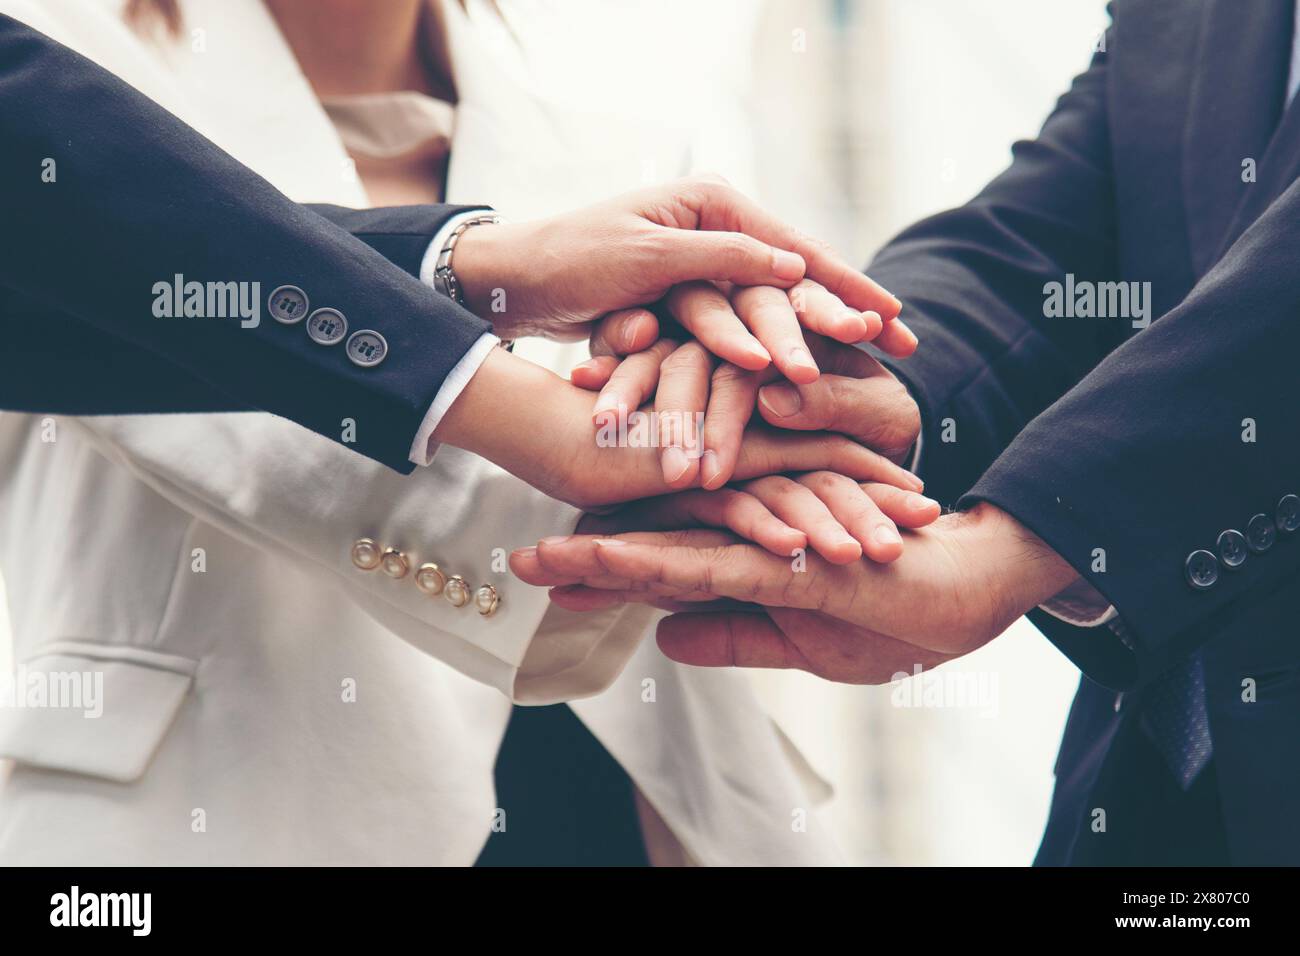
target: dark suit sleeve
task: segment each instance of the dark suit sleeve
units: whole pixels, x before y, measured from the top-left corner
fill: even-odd
[[[274,412],[339,441],[346,420],[355,423],[355,442],[346,446],[405,472],[410,443],[447,373],[489,326],[421,284],[409,273],[418,231],[430,232],[459,209],[427,206],[424,212],[338,212],[339,218],[371,216],[369,245],[312,210],[297,205],[170,114],[93,63],[10,18],[0,17],[0,201],[5,251],[0,257],[0,282],[9,301],[29,301],[45,313],[66,315],[100,331],[136,356],[133,372],[148,378],[152,366],[180,369],[158,374],[159,389],[188,376],[201,383],[180,396],[193,405],[195,391],[225,396],[235,405]],[[313,308],[329,306],[345,314],[351,331],[367,329],[383,334],[389,349],[385,362],[370,369],[351,364],[342,345],[324,347],[308,339],[303,324],[281,325],[267,314],[266,297],[285,283],[304,289]],[[244,328],[239,318],[156,317],[155,284],[173,282],[176,275],[201,283],[239,283],[258,291],[260,323]],[[42,327],[7,322],[3,360],[6,370],[20,368],[29,342],[40,342]],[[65,391],[82,387],[70,378],[61,383]],[[80,404],[94,406],[96,395],[82,395]],[[147,381],[135,383],[136,392],[149,392]]]
[[[1111,685],[1123,686],[1156,673],[1221,630],[1225,620],[1290,580],[1300,571],[1300,542],[1284,538],[1262,554],[1252,554],[1237,571],[1220,570],[1217,585],[1195,591],[1185,579],[1185,563],[1192,550],[1215,551],[1217,536],[1226,528],[1245,532],[1253,515],[1272,521],[1283,496],[1300,491],[1300,432],[1295,423],[1300,394],[1295,358],[1300,352],[1300,286],[1294,264],[1300,260],[1300,186],[1297,182],[1251,227],[1181,303],[1112,353],[1063,398],[1028,425],[972,489],[967,501],[988,500],[1018,517],[1079,570],[1117,608],[1129,633],[1133,654],[1070,628],[1055,633],[1063,649]],[[1093,551],[1105,549],[1105,573],[1093,571]]]
[[[911,387],[926,416],[922,466],[930,489],[963,507],[985,499],[1014,515],[1075,567],[1119,612],[1126,638],[1121,642],[1110,628],[1076,628],[1036,611],[1034,622],[1095,681],[1124,688],[1158,673],[1216,633],[1222,619],[1281,584],[1300,564],[1300,547],[1285,541],[1202,592],[1189,587],[1184,565],[1191,550],[1212,550],[1222,529],[1245,529],[1253,514],[1273,514],[1281,497],[1300,486],[1300,444],[1292,416],[1300,398],[1294,359],[1300,347],[1300,290],[1293,265],[1300,253],[1300,192],[1293,186],[1184,300],[1128,340],[1119,322],[1044,317],[1045,285],[1072,273],[1080,280],[1115,280],[1114,178],[1109,163],[1105,53],[1061,100],[1036,142],[1017,145],[1013,165],[969,204],[912,227],[886,248],[868,270],[905,301],[905,315],[923,343],[915,357],[891,366]],[[1258,423],[1258,441],[1243,442],[1244,419]]]
[[[911,389],[924,415],[923,460],[928,492],[951,504],[964,493],[1025,424],[1078,381],[1121,336],[1103,323],[1044,318],[1044,285],[1072,273],[1080,280],[1111,280],[1116,269],[1112,187],[1105,105],[1106,57],[1103,52],[1062,98],[1035,141],[1015,144],[1012,165],[965,206],[931,217],[907,229],[882,250],[866,271],[904,301],[904,318],[922,341],[917,353],[904,361],[882,358]]]

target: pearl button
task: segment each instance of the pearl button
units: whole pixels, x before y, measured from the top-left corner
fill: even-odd
[[[493,615],[499,606],[500,600],[495,588],[490,585],[481,585],[475,593],[475,604],[480,614],[485,617],[489,617]]]
[[[379,566],[381,558],[381,550],[376,542],[368,538],[357,539],[351,549],[351,560],[358,569],[369,571]]]
[[[431,596],[435,596],[443,592],[446,582],[446,577],[435,563],[424,563],[417,571],[415,581],[416,585],[422,592]]]
[[[462,577],[458,575],[452,575],[447,581],[443,592],[446,599],[455,607],[462,607],[470,601],[470,595],[468,586]]]
[[[382,553],[381,565],[384,572],[395,579],[400,579],[406,576],[409,571],[409,561],[403,553],[393,548],[388,548]]]

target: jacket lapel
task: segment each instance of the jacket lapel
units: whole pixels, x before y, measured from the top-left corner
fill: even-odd
[[[1197,275],[1203,275],[1217,258],[1238,219],[1238,211],[1248,199],[1254,204],[1264,189],[1263,182],[1243,181],[1244,161],[1255,160],[1257,177],[1262,179],[1267,149],[1283,110],[1291,49],[1294,3],[1290,0],[1254,0],[1247,15],[1238,0],[1210,0],[1203,16],[1184,151],[1184,194],[1191,249]],[[1281,159],[1270,162],[1270,171],[1280,173]]]

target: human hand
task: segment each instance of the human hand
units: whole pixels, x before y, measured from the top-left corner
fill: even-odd
[[[623,409],[636,408],[653,395],[656,413],[680,420],[704,419],[700,445],[687,454],[670,444],[661,450],[663,474],[670,487],[687,487],[698,482],[711,490],[731,481],[744,429],[756,407],[766,422],[784,429],[836,432],[847,435],[896,462],[902,462],[915,444],[921,425],[919,408],[907,389],[891,372],[864,351],[809,332],[804,337],[822,373],[807,385],[783,381],[774,367],[756,373],[728,363],[718,364],[700,343],[661,339],[648,349],[618,360],[619,341],[616,327],[604,323],[593,340],[593,350],[603,353],[572,370],[573,384],[601,392],[593,412],[597,427],[603,427]],[[693,308],[690,298],[678,300],[682,312]],[[741,298],[739,308],[746,310],[750,304]]]
[[[920,528],[936,520],[941,510],[938,503],[912,490],[878,482],[860,483],[833,472],[819,471],[796,476],[770,475],[716,491],[690,490],[630,504],[610,514],[584,516],[577,529],[580,534],[608,534],[647,530],[675,530],[699,527],[723,527],[781,557],[790,558],[810,547],[832,564],[850,563],[865,556],[882,564],[897,559],[904,546],[897,527]]]
[[[579,535],[549,540],[511,554],[511,570],[527,583],[551,587],[554,603],[575,610],[589,610],[631,600],[680,611],[695,606],[697,612],[674,614],[659,625],[659,647],[672,659],[694,665],[799,668],[842,683],[885,683],[897,673],[934,666],[983,646],[1029,609],[1059,593],[1079,577],[1069,564],[1009,515],[986,502],[968,512],[944,516],[929,527],[910,533],[900,559],[884,566],[863,561],[839,566],[809,554],[804,570],[722,532],[635,533],[606,538]]]
[[[609,312],[658,301],[674,286],[694,279],[783,288],[793,286],[806,275],[834,290],[856,318],[836,327],[845,335],[866,334],[869,322],[880,323],[895,319],[901,306],[894,297],[818,243],[764,212],[745,196],[718,179],[692,178],[631,193],[578,211],[538,221],[472,227],[461,236],[453,263],[469,309],[492,323],[500,336],[511,339],[530,334],[572,340],[589,336],[591,322]],[[752,336],[741,326],[710,339],[722,357],[748,368],[763,368],[772,360],[761,331]]]
[[[591,426],[591,394],[566,382],[546,370],[502,349],[494,349],[441,420],[432,438],[470,451],[494,462],[549,495],[587,510],[668,493],[653,436],[634,429],[603,442]],[[756,422],[745,430],[734,474],[739,480],[786,472],[833,471],[860,481],[882,482],[919,492],[922,482],[906,470],[839,434],[786,432]]]

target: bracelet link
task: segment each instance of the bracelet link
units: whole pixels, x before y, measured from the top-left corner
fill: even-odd
[[[485,224],[498,224],[501,220],[500,216],[493,214],[485,214],[465,220],[455,228],[438,254],[433,275],[433,284],[436,290],[458,304],[464,305],[463,291],[454,271],[453,260],[455,249],[460,239],[469,228]]]

